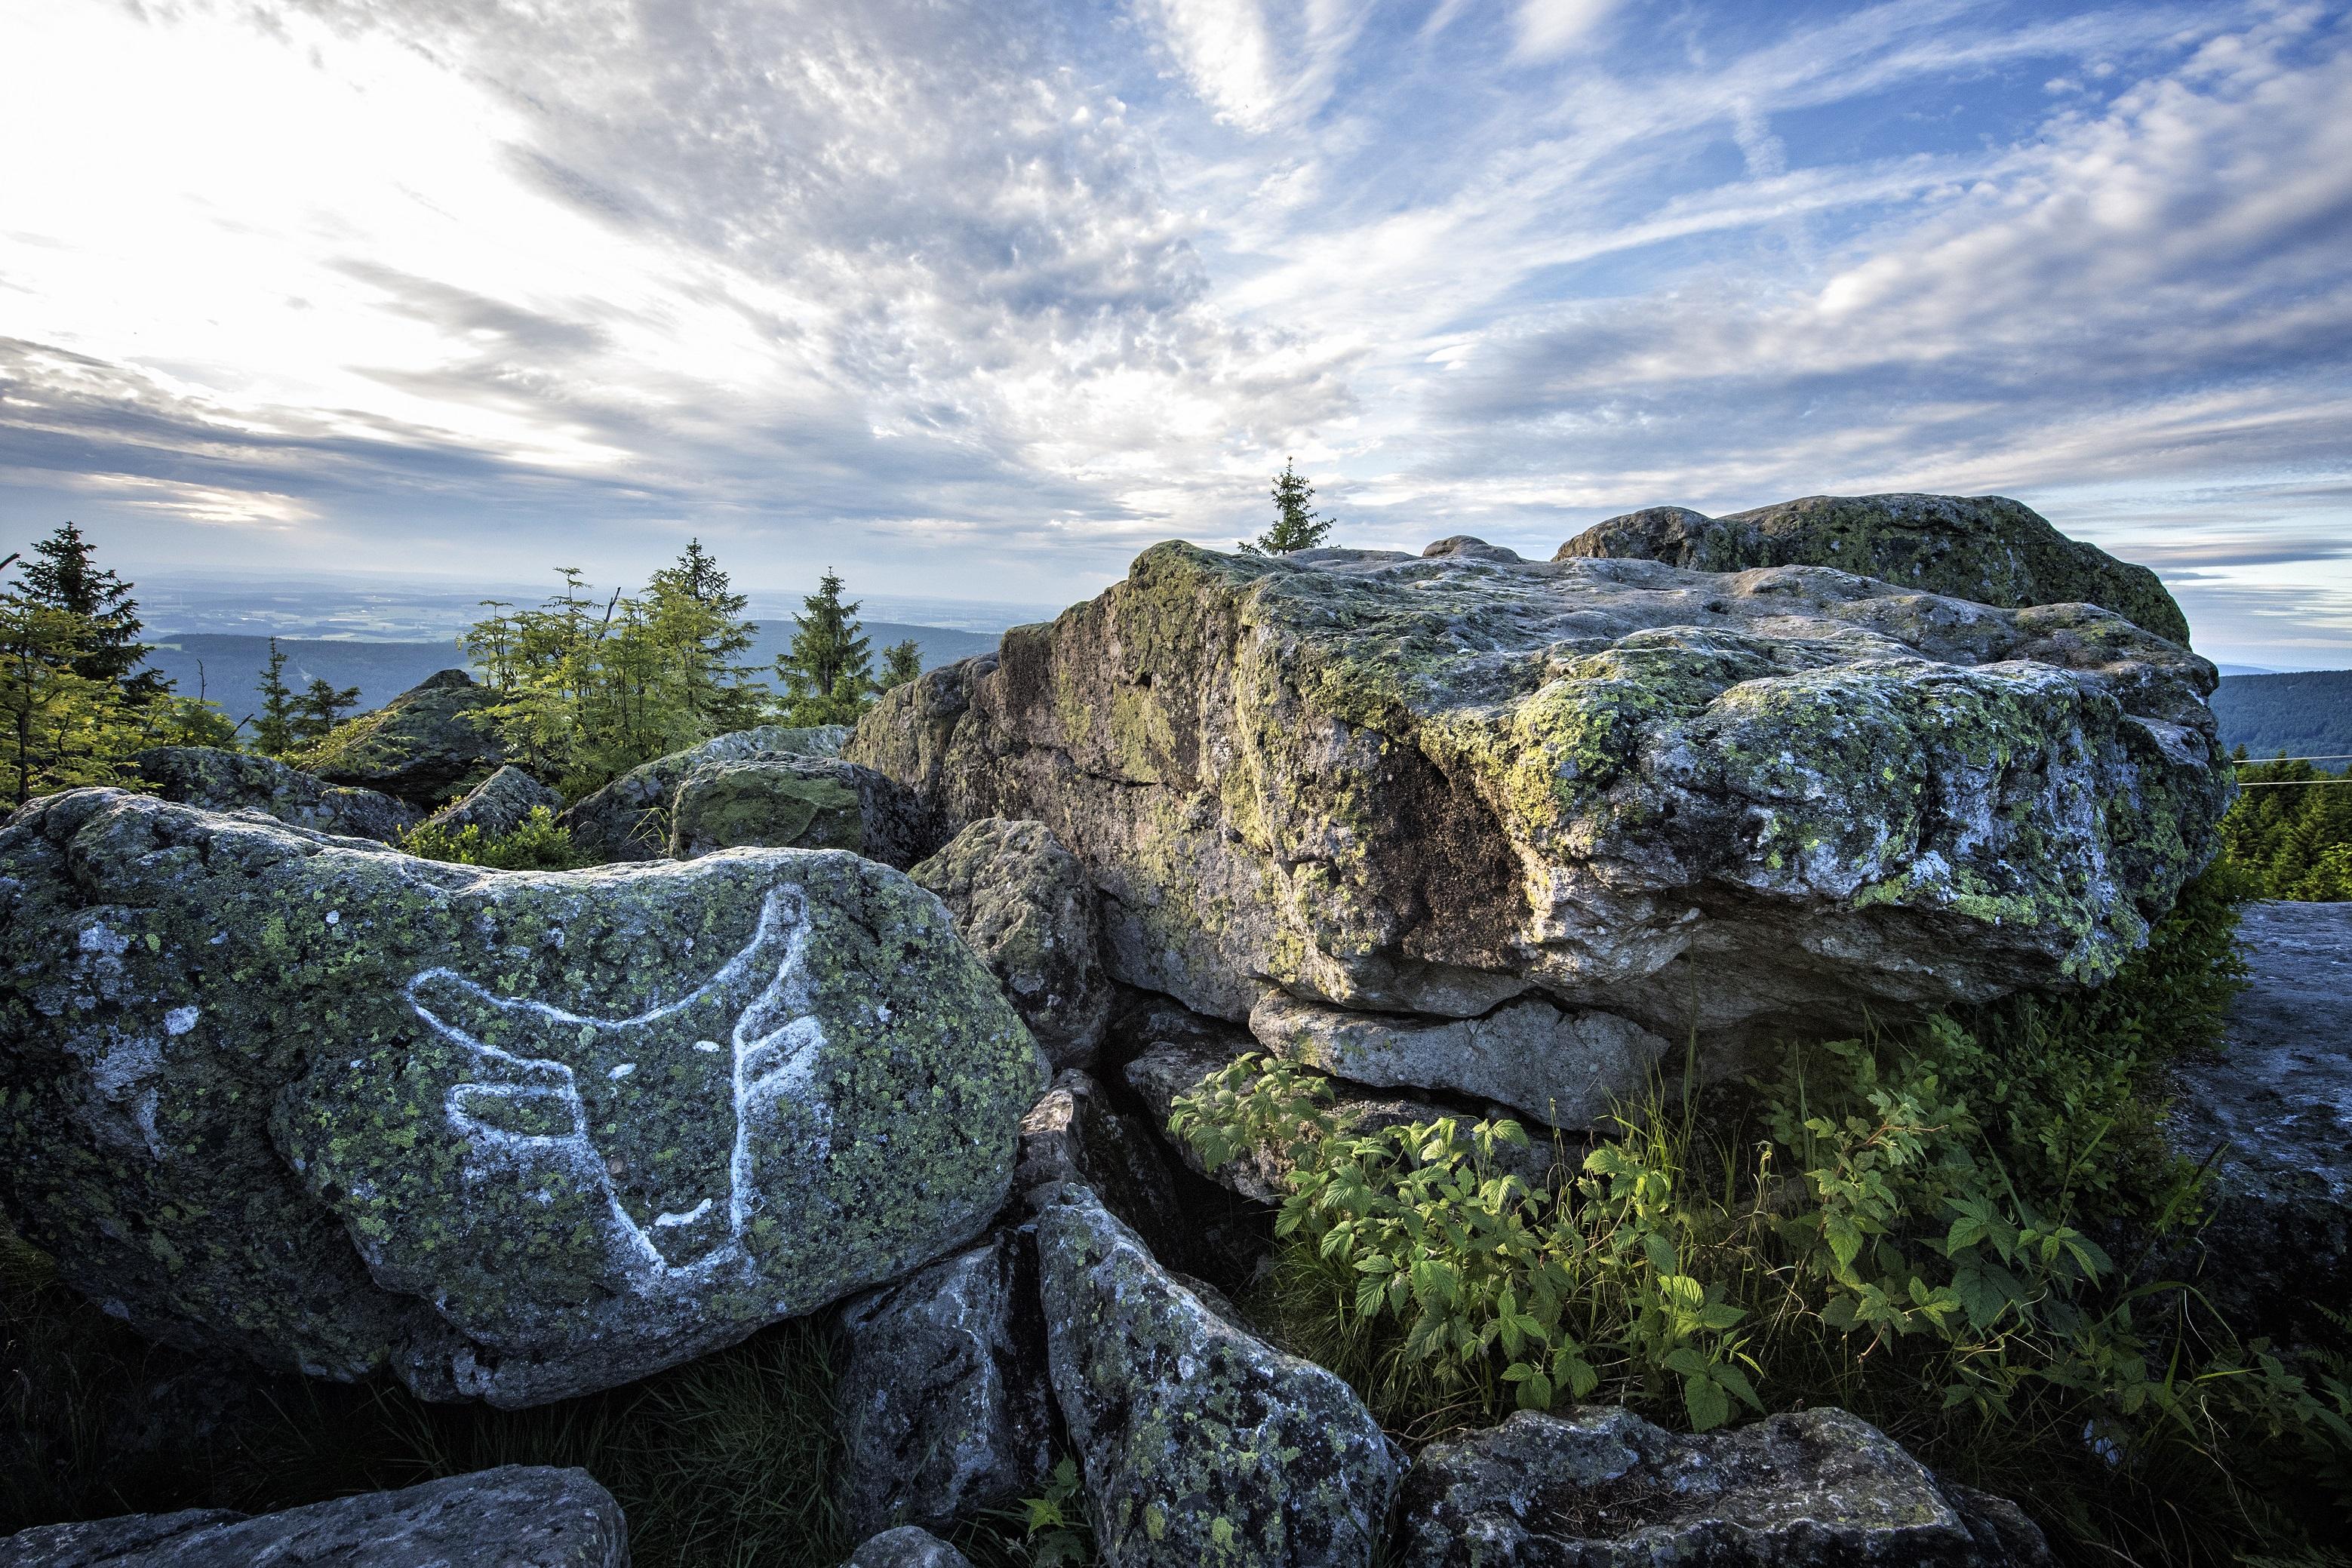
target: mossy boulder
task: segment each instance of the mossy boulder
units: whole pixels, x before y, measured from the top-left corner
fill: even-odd
[[[1042,820],[1102,893],[1107,963],[1116,978],[1224,1018],[1245,1018],[1267,986],[1349,1008],[1473,1018],[1528,990],[1624,1016],[1673,1041],[1696,1027],[1717,1066],[1717,1046],[2110,976],[2211,854],[2230,785],[2204,698],[2218,678],[2210,663],[2107,611],[2079,603],[2006,611],[1813,566],[1706,574],[1644,561],[1516,562],[1458,549],[1435,558],[1340,550],[1252,559],[1170,542],[1143,553],[1122,583],[1048,624],[1007,632],[999,653],[937,670],[885,695],[844,753],[913,786],[945,829],[992,816]]]
[[[332,834],[391,842],[416,823],[418,813],[410,805],[377,791],[336,785],[271,758],[213,747],[171,746],[143,750],[132,759],[141,777],[164,800],[215,811],[257,810],[288,823]]]
[[[845,726],[794,727],[770,725],[730,733],[642,764],[573,805],[561,816],[580,851],[604,861],[647,860],[669,854],[673,811],[679,785],[689,773],[708,763],[761,757],[828,757],[837,755],[851,731]]]
[[[1678,506],[1653,508],[1606,520],[1562,545],[1556,558],[1648,559],[1695,570],[1730,573],[1771,566],[1809,565],[1834,567],[1917,590],[2010,608],[2074,602],[2097,605],[2186,647],[2190,638],[2187,619],[2155,572],[2066,536],[2034,510],[2008,498],[1890,494],[1858,497],[1812,496],[1715,519]]]
[[[321,741],[294,757],[295,763],[331,783],[382,791],[426,812],[436,809],[490,776],[506,759],[505,747],[481,715],[498,698],[461,668],[438,672],[381,707],[341,724]]]
[[[1,960],[9,981],[0,998],[0,1162],[8,1212],[70,1283],[154,1338],[342,1379],[389,1368],[425,1397],[522,1405],[627,1382],[902,1274],[976,1237],[1006,1197],[1021,1119],[1044,1086],[1044,1059],[935,899],[890,868],[841,851],[735,850],[695,861],[567,873],[509,873],[425,861],[356,841],[105,790],[79,790],[34,803],[0,831]]]
[[[686,859],[730,847],[845,848],[903,868],[911,859],[917,841],[902,788],[876,771],[831,757],[762,754],[700,763],[682,776],[670,806],[669,854]]]
[[[1103,1560],[1130,1568],[1269,1568],[1277,1565],[1370,1565],[1395,1479],[1398,1461],[1371,1415],[1336,1373],[1276,1350],[1250,1332],[1214,1292],[1169,1272],[1090,1190],[1075,1183],[1059,1187],[1036,1221],[1052,1384],[1080,1459]]]
[[[563,803],[560,795],[520,767],[506,763],[457,802],[434,814],[424,826],[453,835],[469,826],[478,827],[484,837],[498,837],[513,832],[528,820],[534,810],[561,811]]]
[[[913,879],[940,897],[956,918],[959,930],[1003,984],[1009,1000],[1057,1067],[1087,1060],[1099,1045],[1112,1006],[1112,985],[1101,963],[1101,931],[1097,896],[1079,864],[1040,822],[992,818],[969,825],[939,852],[911,868]]]
[[[841,1568],[972,1568],[969,1559],[953,1546],[917,1526],[901,1526],[875,1535],[862,1543]]]
[[[1556,1415],[1520,1411],[1496,1427],[1429,1446],[1402,1488],[1391,1561],[1402,1568],[1649,1568],[1661,1563],[1706,1564],[1710,1568],[2036,1568],[2050,1559],[2039,1533],[2011,1503],[1970,1494],[1956,1499],[1913,1457],[1874,1427],[1841,1409],[1820,1408],[1772,1415],[1736,1431],[1693,1436],[1670,1433],[1623,1409],[1584,1405]]]

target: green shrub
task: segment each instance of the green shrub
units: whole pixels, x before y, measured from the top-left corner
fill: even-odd
[[[2120,1268],[2105,1243],[2177,1234],[2194,1214],[2200,1173],[2165,1151],[2160,1132],[2162,1062],[2212,1039],[2237,978],[2227,875],[2197,885],[2122,976],[2098,995],[2032,1000],[1793,1051],[1772,1080],[1699,1102],[1661,1086],[1545,1191],[1499,1169],[1496,1150],[1526,1137],[1514,1122],[1452,1120],[1361,1132],[1331,1115],[1326,1081],[1290,1064],[1245,1058],[1179,1102],[1171,1125],[1213,1167],[1254,1147],[1280,1150],[1289,1167],[1273,1279],[1253,1302],[1276,1337],[1348,1376],[1390,1427],[1412,1441],[1564,1400],[1606,1399],[1703,1431],[1748,1412],[1826,1403],[1857,1410],[1938,1466],[2027,1500],[2062,1537],[2151,1561],[2193,1561],[2250,1539],[2297,1552],[2352,1523],[2352,1399],[2338,1364],[2290,1362],[2232,1333],[2192,1290]]]
[[[453,830],[423,823],[404,836],[397,846],[405,852],[424,858],[508,870],[567,870],[595,863],[593,858],[575,847],[569,828],[559,824],[548,807],[538,806],[516,827],[504,835],[485,835],[478,823]]]

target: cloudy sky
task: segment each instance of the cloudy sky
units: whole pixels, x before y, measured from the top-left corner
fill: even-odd
[[[791,588],[830,563],[872,592],[1043,603],[1091,593],[1157,538],[1226,543],[1264,525],[1267,476],[1294,454],[1348,542],[1410,547],[1464,531],[1539,555],[1599,517],[1662,501],[1721,512],[1809,493],[1908,489],[2008,494],[2168,578],[2214,657],[2283,667],[2352,666],[2352,16],[2343,5],[1625,0],[42,0],[0,9],[0,548],[73,516],[126,567],[527,579],[555,562],[633,580],[698,533],[751,585]]]

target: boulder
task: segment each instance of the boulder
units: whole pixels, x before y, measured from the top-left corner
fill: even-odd
[[[626,1529],[620,1507],[584,1469],[509,1466],[389,1491],[367,1493],[254,1517],[211,1509],[39,1527],[0,1540],[0,1568],[247,1568],[265,1563],[275,1568],[629,1568]]]
[[[1517,1412],[1497,1426],[1423,1449],[1399,1496],[1391,1561],[1400,1568],[1645,1568],[1663,1563],[1706,1564],[1714,1568],[1808,1568],[1831,1563],[1854,1568],[1995,1568],[2011,1560],[1993,1521],[1973,1525],[1927,1468],[1878,1430],[1844,1411],[1823,1408],[1770,1416],[1734,1432],[1695,1436],[1669,1433],[1622,1409],[1584,1405],[1559,1415]],[[2036,1531],[2011,1508],[2001,1521],[2027,1532],[2019,1563],[2048,1561]]]
[[[2186,617],[2153,570],[2119,560],[2093,545],[2068,538],[2032,509],[2008,498],[1893,494],[1859,497],[1812,496],[1714,519],[1682,507],[1655,507],[1603,521],[1561,546],[1556,558],[1651,559],[1681,567],[1721,574],[1790,565],[1834,567],[1909,588],[2007,608],[2077,602],[2099,605],[2186,648],[2190,636]]]
[[[1024,1120],[1013,1185],[1033,1206],[1048,1199],[1056,1184],[1076,1183],[1087,1186],[1162,1259],[1180,1266],[1192,1266],[1194,1243],[1162,1144],[1136,1119],[1114,1107],[1101,1085],[1078,1069],[1065,1069]]]
[[[563,809],[562,797],[520,767],[506,763],[457,802],[427,817],[425,826],[455,834],[469,826],[478,827],[484,837],[496,837],[511,833],[526,822],[533,811],[543,808],[553,814]]]
[[[2352,1019],[2345,1000],[2352,992],[2352,902],[2249,904],[2242,913],[2239,939],[2250,982],[2231,1008],[2223,1053],[2175,1063],[2178,1095],[2169,1116],[2168,1137],[2180,1154],[2197,1163],[2219,1153],[2208,1200],[2212,1216],[2186,1258],[2166,1260],[2168,1271],[2191,1268],[2204,1293],[2248,1331],[2325,1342],[2334,1336],[2316,1308],[2352,1301]]]
[[[0,831],[2,1035],[0,1192],[26,1237],[55,1256],[64,1279],[154,1338],[342,1379],[389,1367],[422,1395],[525,1405],[634,1380],[898,1276],[978,1237],[1009,1190],[1019,1121],[1044,1086],[1043,1058],[935,900],[896,871],[841,851],[734,851],[695,861],[562,873],[509,873],[425,861],[353,840],[91,788],[34,802]]]
[[[143,750],[132,759],[140,774],[162,799],[215,811],[257,810],[288,823],[331,834],[392,842],[417,821],[417,811],[407,804],[377,791],[336,785],[271,758],[203,746],[167,746]]]
[[[666,856],[670,837],[670,814],[678,786],[686,775],[702,763],[758,756],[831,756],[838,754],[850,731],[844,726],[800,727],[772,725],[730,733],[641,765],[569,807],[562,816],[577,848],[605,861],[654,859]]]
[[[906,1526],[884,1531],[864,1542],[842,1568],[972,1568],[970,1560],[950,1544],[919,1527]]]
[[[1299,1000],[1271,989],[1250,1015],[1251,1032],[1268,1052],[1368,1086],[1455,1090],[1497,1103],[1553,1127],[1591,1129],[1641,1097],[1668,1048],[1666,1041],[1626,1019],[1603,1012],[1563,1009],[1547,998],[1528,995],[1505,1003],[1481,1017],[1443,1020],[1361,1012]]]
[[[1080,866],[1040,822],[988,818],[967,826],[935,855],[912,868],[913,879],[940,896],[956,918],[958,929],[1002,984],[1012,1004],[1058,1068],[1084,1061],[1098,1047],[1112,1005],[1112,987],[1101,966],[1101,931],[1096,894]]]
[[[1176,1278],[1085,1187],[1069,1184],[1040,1212],[1036,1230],[1053,1387],[1081,1462],[1103,1561],[1131,1568],[1196,1568],[1202,1564],[1370,1564],[1394,1483],[1398,1464],[1371,1415],[1332,1372],[1277,1351],[1248,1331],[1215,1297]]]
[[[850,1303],[840,1314],[842,1354],[835,1394],[842,1453],[838,1475],[842,1512],[852,1532],[861,1535],[905,1523],[940,1529],[985,1510],[1009,1508],[1042,1490],[1054,1462],[1055,1436],[1033,1239],[1001,1231],[984,1245],[931,1265],[894,1285]]]
[[[673,858],[690,858],[730,847],[844,848],[902,868],[913,859],[916,843],[902,789],[873,770],[829,757],[757,755],[698,763],[681,778],[671,805],[668,851]]]
[[[1527,992],[1616,1014],[1671,1040],[1698,1030],[1708,1071],[1727,1071],[1748,1042],[2111,975],[2212,852],[2230,784],[2202,698],[2218,679],[2208,662],[2087,604],[2000,610],[1811,566],[1711,575],[1644,561],[1518,562],[1322,549],[1279,558],[1229,557],[1175,542],[1150,549],[1100,598],[886,694],[844,752],[911,785],[946,826],[996,815],[1041,819],[1103,892],[1107,963],[1116,978],[1225,1019],[1245,1018],[1266,987],[1360,1010],[1475,1018]]]
[[[480,715],[499,699],[463,669],[442,670],[379,708],[346,721],[296,758],[300,765],[332,783],[383,791],[425,811],[432,811],[490,776],[506,760],[504,745]]]

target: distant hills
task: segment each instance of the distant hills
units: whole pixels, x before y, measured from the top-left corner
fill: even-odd
[[[2245,745],[2251,757],[2352,755],[2352,670],[2223,676],[2211,702],[2225,746]],[[2339,772],[2346,763],[2323,764]]]
[[[358,686],[363,708],[374,708],[438,670],[466,665],[465,654],[453,641],[367,641],[334,638],[281,638],[278,645],[288,655],[287,681],[299,689],[315,677],[340,688]],[[175,632],[157,638],[149,663],[173,679],[182,695],[205,694],[234,721],[244,719],[259,706],[257,682],[268,658],[267,636]],[[882,648],[908,637],[919,643],[926,669],[995,648],[999,635],[935,626],[867,620],[863,624],[879,666]],[[792,622],[781,616],[775,625],[765,624],[746,662],[770,668],[792,639]]]

